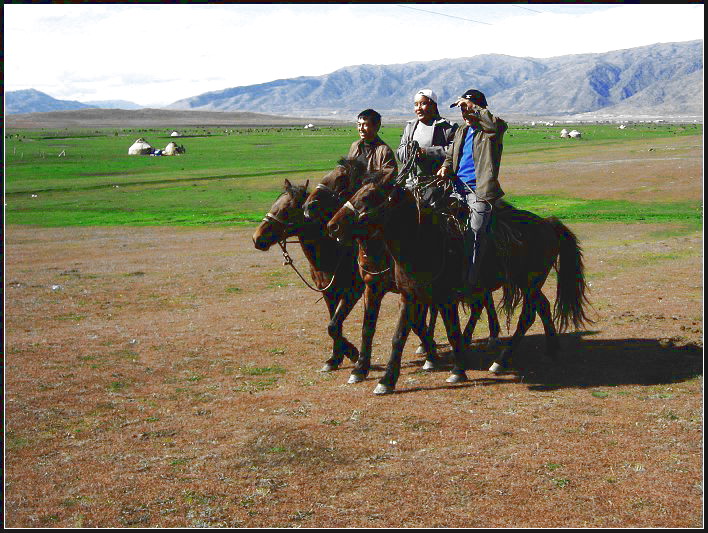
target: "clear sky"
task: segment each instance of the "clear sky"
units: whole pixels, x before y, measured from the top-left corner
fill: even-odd
[[[391,64],[473,56],[491,53],[540,58],[571,54],[604,52],[663,42],[678,42],[704,38],[704,6],[700,4],[530,4],[251,4],[175,5],[147,4],[5,4],[4,9],[4,78],[6,91],[33,88],[60,99],[87,101],[124,99],[146,106],[159,106],[206,92],[286,78],[327,74],[345,66],[364,64]]]

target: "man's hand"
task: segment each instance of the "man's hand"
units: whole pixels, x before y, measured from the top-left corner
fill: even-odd
[[[476,126],[479,122],[479,116],[478,114],[483,108],[468,99],[459,98],[456,103],[460,108],[462,117],[469,125]]]
[[[443,165],[438,171],[435,175],[441,178],[450,178],[452,177],[452,173],[449,167],[447,167]]]

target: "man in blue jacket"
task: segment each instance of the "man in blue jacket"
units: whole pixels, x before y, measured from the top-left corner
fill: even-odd
[[[486,235],[494,203],[504,195],[498,179],[503,147],[503,136],[508,127],[506,122],[492,114],[487,108],[487,102],[483,93],[478,90],[472,89],[467,91],[449,107],[460,107],[465,124],[456,131],[454,139],[447,152],[445,160],[437,175],[453,180],[456,190],[467,203],[470,209],[470,215],[467,234],[465,239],[469,263],[467,283],[473,286],[477,281],[479,266],[486,247]]]

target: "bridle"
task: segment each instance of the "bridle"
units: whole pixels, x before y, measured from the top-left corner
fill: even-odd
[[[339,258],[331,279],[325,288],[321,289],[312,286],[302,275],[295,266],[292,258],[287,251],[287,243],[293,244],[299,241],[287,241],[288,237],[292,236],[295,232],[304,227],[304,225],[299,226],[294,222],[286,222],[270,211],[262,218],[262,222],[273,223],[279,225],[283,230],[284,239],[276,241],[282,250],[282,254],[285,260],[283,264],[291,266],[301,280],[313,291],[324,293],[333,285],[336,275],[345,254],[341,254]]]
[[[342,197],[341,193],[340,193],[328,186],[320,182],[314,189],[323,191],[336,200],[338,208],[347,200]]]
[[[279,225],[284,229],[286,234],[287,239],[287,230],[290,229],[291,230],[295,229],[296,223],[292,222],[287,222],[283,220],[271,212],[268,212],[261,221],[275,223]]]

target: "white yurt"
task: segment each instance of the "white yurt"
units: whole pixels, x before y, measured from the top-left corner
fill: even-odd
[[[180,132],[175,130],[171,133],[171,137],[180,137],[181,135],[181,133]]]
[[[560,135],[561,138],[566,138],[570,135],[569,134],[568,130],[564,128],[564,129],[561,130]]]
[[[581,132],[580,132],[576,130],[571,130],[568,135],[572,138],[581,138]]]
[[[175,142],[171,142],[170,141],[163,151],[163,155],[172,156],[172,155],[176,155],[182,153],[184,153],[184,149],[182,146],[178,146]]]
[[[129,155],[149,155],[153,150],[152,146],[143,139],[139,137],[133,144],[129,149],[128,152]]]

